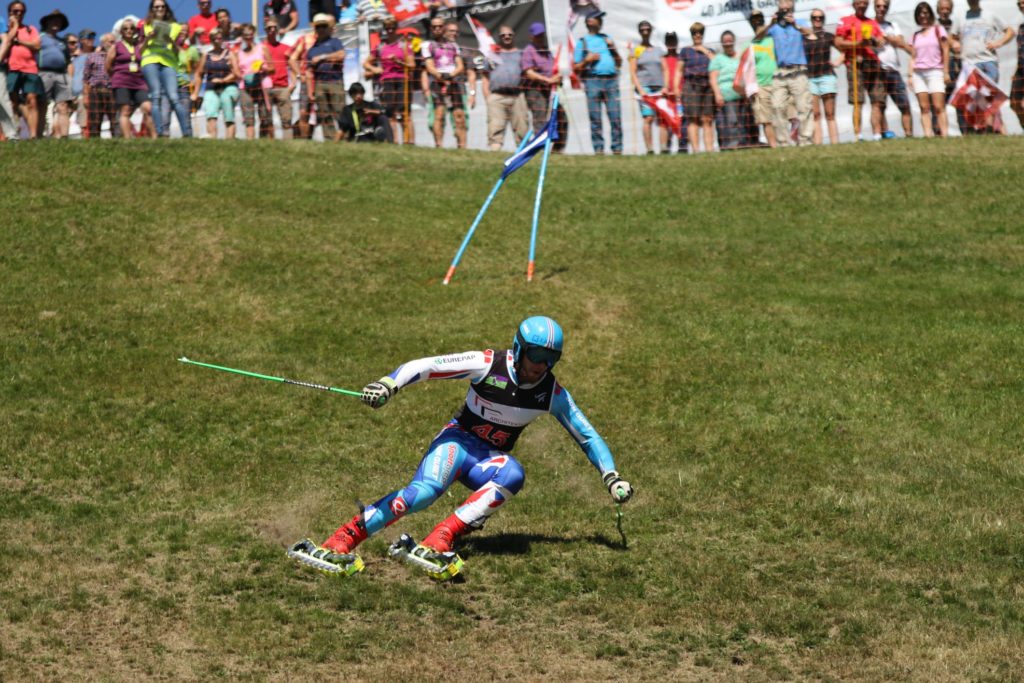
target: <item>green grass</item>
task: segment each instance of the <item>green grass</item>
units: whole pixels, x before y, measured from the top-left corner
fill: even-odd
[[[535,282],[524,278],[536,167],[509,179],[448,288],[439,280],[497,174],[501,157],[486,154],[300,144],[21,144],[0,151],[0,579],[0,655],[5,679],[286,679],[304,677],[612,680],[1012,680],[1024,669],[1024,463],[1022,459],[1024,244],[1018,188],[1024,139],[928,141],[669,159],[554,158],[549,169]],[[356,389],[412,357],[507,345],[519,319],[539,312],[558,318],[567,332],[567,353],[557,372],[609,444],[638,494],[624,510],[628,550],[622,549],[612,504],[596,473],[557,423],[545,417],[527,430],[515,452],[527,470],[527,488],[464,546],[467,582],[439,587],[384,558],[388,542],[402,530],[421,537],[465,497],[461,488],[363,545],[368,571],[348,581],[330,580],[286,562],[283,546],[303,536],[325,537],[355,509],[407,481],[432,435],[456,409],[466,387],[457,381],[412,386],[385,410],[372,412],[353,399],[183,366],[177,356]]]

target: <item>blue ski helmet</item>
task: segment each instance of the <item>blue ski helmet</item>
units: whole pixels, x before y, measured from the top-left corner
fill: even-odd
[[[533,316],[523,321],[518,328],[513,345],[513,357],[515,363],[519,363],[522,353],[534,363],[546,363],[549,368],[553,367],[560,359],[563,347],[563,333],[561,327],[551,318],[544,316]]]

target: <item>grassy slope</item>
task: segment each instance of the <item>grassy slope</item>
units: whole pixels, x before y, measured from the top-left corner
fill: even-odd
[[[0,188],[30,188],[0,196],[0,367],[0,660],[10,678],[272,677],[345,672],[368,680],[437,672],[493,678],[688,679],[1004,680],[1024,669],[1022,389],[1024,246],[1016,188],[1024,139],[902,143],[684,159],[556,158],[550,167],[535,283],[523,281],[535,169],[511,178],[489,213],[450,288],[438,282],[499,166],[493,155],[291,144],[39,144],[0,149]],[[178,356],[356,388],[410,357],[507,344],[518,319],[543,311],[567,329],[568,355],[558,371],[640,491],[625,513],[629,550],[621,550],[613,510],[596,475],[557,424],[545,418],[525,434],[516,453],[527,469],[527,489],[465,546],[468,582],[438,587],[383,558],[388,541],[402,529],[422,536],[464,496],[462,489],[364,545],[369,571],[345,583],[304,572],[284,560],[282,546],[304,535],[323,536],[352,514],[355,497],[366,502],[408,480],[428,439],[458,405],[464,386],[438,382],[409,389],[388,410],[372,413],[353,400],[181,366]]]

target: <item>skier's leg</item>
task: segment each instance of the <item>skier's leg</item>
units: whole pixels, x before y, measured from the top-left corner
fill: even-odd
[[[395,522],[406,514],[424,509],[434,502],[462,473],[468,453],[459,443],[444,439],[443,432],[433,443],[422,460],[412,481],[404,488],[391,492],[367,507],[338,529],[322,545],[338,553],[349,553],[362,541]]]
[[[468,469],[460,481],[474,491],[455,512],[437,526],[420,544],[438,552],[450,552],[457,539],[473,530],[482,528],[487,519],[503,504],[522,489],[525,478],[523,469],[518,461],[506,453],[492,451],[490,457],[484,458]]]

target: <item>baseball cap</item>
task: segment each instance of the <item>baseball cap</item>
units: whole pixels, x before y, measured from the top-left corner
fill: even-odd
[[[586,16],[586,20],[593,19],[602,19],[606,14],[606,12],[594,9],[590,11]]]
[[[535,22],[530,25],[529,31],[532,36],[537,36],[546,33],[546,29],[545,25],[541,22]]]
[[[96,35],[96,32],[90,29],[82,29],[78,35],[80,39],[95,39]]]

